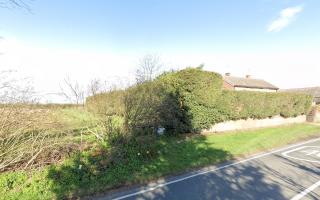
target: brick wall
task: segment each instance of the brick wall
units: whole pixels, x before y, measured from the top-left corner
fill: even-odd
[[[260,119],[248,119],[246,120],[228,121],[216,124],[209,129],[201,131],[203,132],[201,133],[212,133],[216,132],[217,133],[221,132],[237,130],[241,130],[257,128],[269,127],[282,125],[298,123],[302,123],[306,122],[306,116],[304,115],[303,115],[291,118],[284,118],[280,116],[272,117],[274,118]]]
[[[234,87],[225,81],[223,81],[223,89],[230,90],[234,90]]]
[[[317,107],[313,107],[309,114],[307,116],[307,122],[315,122],[316,120],[317,115],[318,111],[317,112]]]

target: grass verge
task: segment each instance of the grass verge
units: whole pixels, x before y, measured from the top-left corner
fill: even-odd
[[[295,124],[295,125],[276,127],[245,131],[238,131],[221,134],[212,135],[208,135],[169,137],[163,137],[156,140],[151,140],[145,139],[141,142],[145,145],[139,145],[139,143],[128,145],[120,149],[114,149],[105,152],[100,149],[92,149],[73,156],[69,159],[58,165],[51,166],[38,171],[25,172],[25,171],[8,172],[0,174],[0,199],[58,199],[79,197],[105,191],[109,189],[135,183],[143,183],[163,176],[180,173],[192,169],[218,163],[238,157],[248,155],[269,149],[278,147],[305,139],[320,136],[320,127],[315,125],[305,124]],[[104,161],[111,160],[108,164]]]

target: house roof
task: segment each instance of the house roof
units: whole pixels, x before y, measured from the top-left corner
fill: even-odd
[[[279,88],[266,81],[260,79],[246,78],[237,77],[229,76],[224,76],[224,81],[233,86],[234,87],[252,88],[261,89],[267,89],[278,90]]]
[[[301,88],[287,89],[285,89],[280,91],[287,92],[291,92],[307,94],[313,96],[316,102],[320,102],[320,87],[309,87],[305,88]]]

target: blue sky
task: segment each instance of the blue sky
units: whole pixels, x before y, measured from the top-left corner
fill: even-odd
[[[56,74],[56,79],[52,79],[50,88],[54,91],[54,85],[66,74],[72,73],[75,68],[79,69],[74,78],[87,79],[96,75],[104,74],[122,76],[126,70],[129,76],[139,58],[148,53],[160,55],[168,67],[176,67],[180,68],[185,65],[206,64],[206,69],[221,72],[231,71],[237,74],[242,75],[249,72],[261,78],[268,79],[283,87],[299,87],[315,85],[320,85],[312,75],[320,66],[316,56],[320,49],[320,0],[314,0],[188,0],[135,0],[94,0],[90,1],[82,0],[57,0],[53,1],[45,0],[25,0],[30,6],[32,13],[22,9],[6,9],[0,8],[0,35],[7,41],[4,47],[10,49],[12,59],[19,57],[20,62],[0,58],[2,66],[16,68],[35,77],[37,83],[41,85],[41,81],[48,71]],[[306,67],[310,70],[305,79],[297,82],[297,78],[301,73],[301,69]],[[279,80],[291,68],[295,69],[291,79],[287,81]],[[79,68],[89,68],[96,71],[90,73]],[[28,52],[28,56],[17,53],[22,50]],[[280,75],[275,78],[275,70]],[[53,63],[57,65],[53,71]],[[50,62],[51,59],[60,61]]]
[[[62,48],[105,49],[117,51],[157,51],[161,50],[178,51],[183,51],[191,46],[193,50],[208,51],[236,51],[240,50],[253,51],[262,47],[271,48],[277,46],[282,49],[289,48],[294,48],[298,45],[309,48],[305,45],[316,46],[320,45],[319,34],[320,2],[316,0],[305,1],[301,0],[245,0],[241,1],[231,0],[218,1],[206,0],[192,1],[170,0],[140,0],[134,1],[126,0],[101,0],[87,1],[83,0],[73,1],[57,0],[53,1],[45,0],[34,0],[29,3],[33,14],[18,10],[9,10],[1,9],[0,16],[0,30],[19,38],[29,43]],[[293,6],[302,6],[304,10],[291,25],[276,34],[271,34],[266,31],[268,24],[277,17],[282,9]]]

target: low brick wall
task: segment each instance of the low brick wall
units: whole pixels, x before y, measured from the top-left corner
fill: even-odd
[[[317,111],[315,118],[315,122],[318,123],[320,123],[320,111]]]
[[[220,132],[236,130],[241,130],[257,128],[267,127],[283,125],[288,124],[298,123],[302,123],[306,122],[306,117],[305,115],[301,115],[293,118],[284,118],[280,116],[272,117],[274,118],[262,119],[248,119],[246,120],[228,121],[216,124],[209,129],[201,131],[204,133],[215,132]]]

